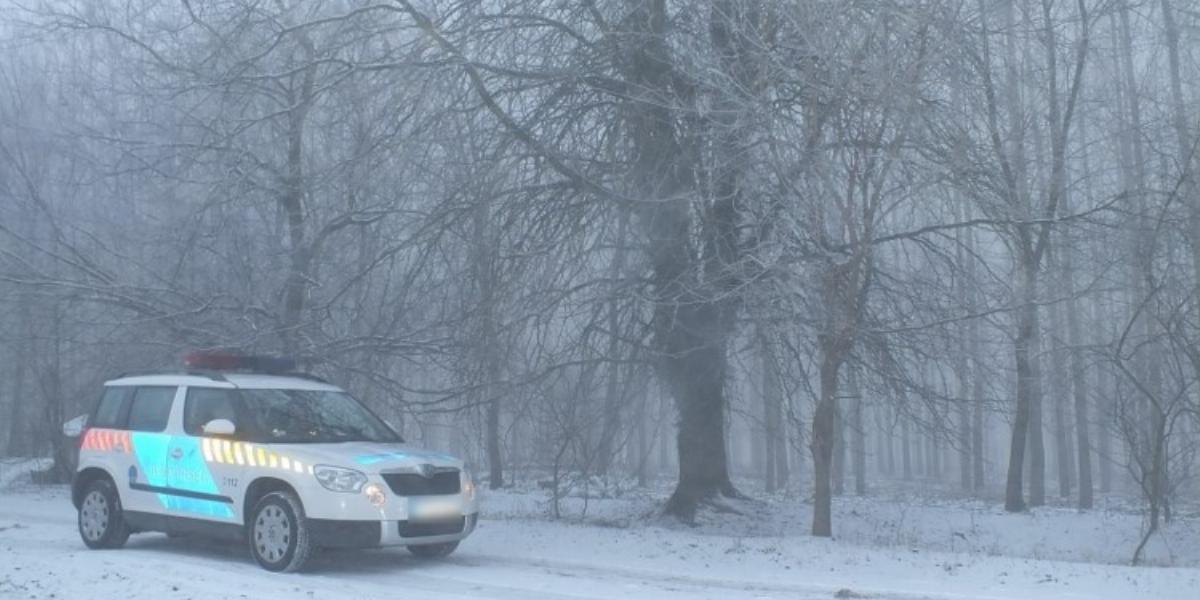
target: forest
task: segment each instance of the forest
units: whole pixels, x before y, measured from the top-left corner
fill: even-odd
[[[537,487],[558,497],[656,488],[661,513],[689,524],[705,513],[743,513],[746,500],[774,494],[811,506],[811,535],[833,536],[838,499],[907,484],[989,501],[1014,514],[1049,504],[1088,510],[1110,494],[1134,498],[1144,514],[1142,545],[1197,496],[1200,386],[1200,9],[1181,0],[0,0],[0,456],[53,456],[46,480],[69,480],[76,442],[61,435],[61,423],[91,408],[104,381],[134,369],[180,370],[187,351],[222,350],[289,357],[350,391],[415,443],[461,453],[488,488]]]

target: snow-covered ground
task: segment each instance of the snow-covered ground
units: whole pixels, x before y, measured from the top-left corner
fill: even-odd
[[[626,598],[816,599],[843,598],[916,599],[1196,599],[1200,593],[1200,525],[1194,517],[1179,518],[1153,552],[1156,562],[1175,566],[1134,568],[1112,563],[1127,561],[1141,524],[1137,515],[1114,509],[1081,514],[1067,509],[1042,509],[1027,515],[1007,515],[992,505],[918,498],[839,499],[836,520],[839,539],[822,541],[805,536],[808,507],[780,499],[738,504],[746,516],[707,514],[700,528],[666,525],[653,514],[654,498],[637,496],[590,502],[584,518],[549,521],[543,492],[490,494],[486,499],[487,519],[455,555],[441,562],[419,562],[400,549],[321,554],[308,574],[276,575],[260,570],[240,547],[149,534],[134,536],[123,551],[87,551],[78,538],[66,488],[21,485],[0,491],[0,598],[253,599],[311,598],[548,599]],[[568,500],[565,514],[580,517],[582,501]]]

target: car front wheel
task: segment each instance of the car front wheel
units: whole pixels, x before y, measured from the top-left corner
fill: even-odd
[[[436,559],[448,556],[455,551],[458,546],[458,542],[445,542],[447,543],[428,544],[407,546],[408,550],[414,555],[423,559]]]
[[[113,549],[123,547],[130,535],[130,531],[125,521],[118,493],[112,482],[106,479],[93,481],[86,489],[78,513],[78,528],[82,539],[86,546],[93,549]]]
[[[302,569],[312,554],[313,548],[303,507],[298,497],[290,492],[282,491],[266,494],[255,505],[247,529],[247,537],[251,552],[258,564],[268,571],[279,572],[294,572]]]

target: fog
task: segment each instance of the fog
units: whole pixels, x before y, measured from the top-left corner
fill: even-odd
[[[1200,433],[1200,191],[1195,174],[1200,126],[1200,11],[1183,0],[454,0],[318,1],[0,0],[0,456],[35,458],[38,482],[70,481],[78,442],[61,434],[62,422],[93,409],[105,381],[131,371],[183,372],[186,353],[205,350],[287,357],[356,396],[412,443],[466,458],[483,489],[537,499],[536,520],[588,519],[588,501],[638,496],[637,506],[610,509],[644,527],[704,526],[723,515],[745,516],[747,533],[780,509],[796,516],[785,538],[833,537],[835,544],[887,545],[855,536],[859,504],[970,503],[998,520],[1059,508],[1086,529],[1120,506],[1130,529],[1095,562],[1200,567],[1195,551],[1162,554],[1159,544],[1196,548],[1196,452]]]

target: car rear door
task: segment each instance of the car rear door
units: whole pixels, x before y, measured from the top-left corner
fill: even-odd
[[[133,393],[124,426],[128,433],[128,442],[132,447],[132,459],[126,472],[129,492],[128,498],[123,500],[125,510],[162,514],[167,506],[166,464],[168,444],[171,438],[167,430],[172,410],[179,388],[175,386],[138,386]]]

